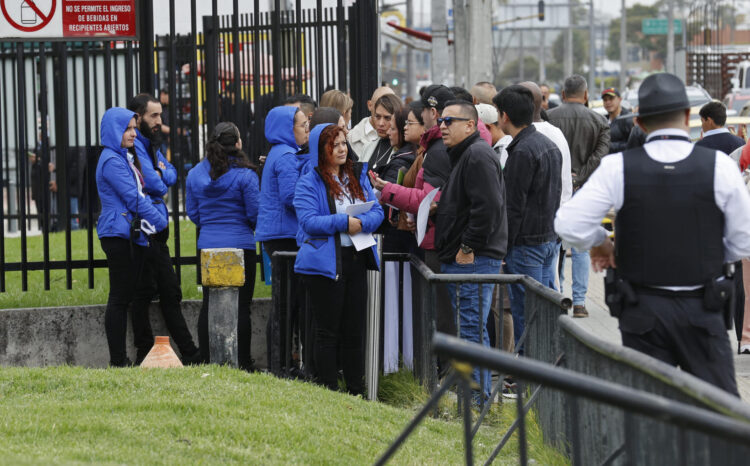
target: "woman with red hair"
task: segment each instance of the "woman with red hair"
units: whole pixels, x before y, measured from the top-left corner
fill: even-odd
[[[357,251],[350,237],[361,232],[373,233],[383,221],[383,211],[375,197],[367,175],[367,164],[353,161],[349,153],[344,129],[334,125],[328,125],[322,130],[318,144],[310,145],[310,159],[316,166],[301,177],[296,186],[294,204],[299,224],[297,240],[300,247],[295,264],[295,272],[302,275],[310,298],[311,310],[316,323],[315,336],[315,362],[319,382],[333,390],[338,389],[337,351],[340,344],[343,370],[347,391],[355,395],[364,393],[364,340],[367,293],[366,270],[378,270],[378,257],[374,246]],[[348,206],[372,202],[370,209],[358,215],[347,215]]]

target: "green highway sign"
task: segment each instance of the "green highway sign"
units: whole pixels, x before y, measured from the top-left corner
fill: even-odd
[[[642,33],[645,35],[666,35],[668,32],[668,19],[659,18],[642,19]],[[682,34],[682,20],[676,19],[674,21],[674,34]]]

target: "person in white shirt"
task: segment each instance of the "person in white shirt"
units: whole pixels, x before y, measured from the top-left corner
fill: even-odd
[[[725,326],[725,318],[734,284],[725,277],[724,264],[750,256],[750,197],[734,162],[722,152],[692,145],[688,132],[690,106],[682,81],[672,74],[660,73],[647,77],[639,89],[640,110],[635,123],[648,134],[644,147],[607,156],[578,193],[558,210],[554,227],[562,239],[583,250],[591,248],[591,263],[597,272],[608,268],[608,303],[613,314],[618,317],[623,344],[682,369],[737,396],[733,358]],[[615,228],[616,243],[611,242],[600,221],[612,207],[617,213]]]
[[[370,100],[367,101],[368,111],[370,112],[370,116],[365,117],[348,132],[347,139],[352,149],[357,155],[361,155],[366,147],[372,142],[377,140],[379,137],[375,127],[375,104],[380,97],[387,94],[394,94],[393,90],[385,85],[376,89],[373,93]]]

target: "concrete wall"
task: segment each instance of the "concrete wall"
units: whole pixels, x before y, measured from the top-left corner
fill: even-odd
[[[33,308],[0,310],[0,366],[18,366],[33,367],[63,365],[72,365],[99,368],[108,367],[109,356],[104,326],[105,305],[46,308]],[[254,299],[251,312],[252,324],[251,355],[258,367],[267,368],[266,324],[272,306],[270,298]],[[182,306],[187,325],[197,346],[197,322],[201,301],[183,301]],[[152,303],[150,315],[154,335],[168,335],[158,304]],[[128,354],[131,360],[135,359],[132,330],[128,319]],[[174,342],[172,347],[179,353]]]

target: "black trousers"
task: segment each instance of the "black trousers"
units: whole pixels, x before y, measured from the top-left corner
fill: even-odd
[[[198,350],[189,331],[181,310],[182,294],[178,278],[173,267],[171,256],[165,235],[163,239],[152,238],[150,247],[146,248],[144,265],[131,307],[131,317],[134,336],[134,341],[137,351],[136,363],[139,364],[146,356],[153,345],[154,340],[149,317],[149,305],[154,296],[158,293],[160,305],[167,329],[174,340],[184,360],[191,360],[195,358]]]
[[[647,354],[668,364],[678,366],[683,370],[734,395],[739,396],[736,383],[733,361],[733,352],[730,346],[722,314],[704,310],[702,297],[677,297],[646,294],[638,292],[638,305],[625,307],[619,320],[619,325],[624,345]]]
[[[256,277],[257,262],[256,262],[256,250],[244,249],[245,273],[245,284],[239,289],[238,298],[238,325],[237,332],[238,354],[238,364],[240,368],[249,371],[254,369],[254,362],[251,356],[251,307]],[[198,334],[201,359],[206,362],[210,361],[208,319],[208,289],[203,289],[203,301],[198,322]]]
[[[353,247],[342,247],[342,272],[337,281],[318,275],[306,275],[303,279],[309,293],[311,310],[315,321],[315,363],[319,382],[332,390],[338,390],[337,352],[340,345],[342,364],[347,391],[353,394],[364,394],[364,347],[367,298],[366,263],[366,252],[357,253]]]
[[[102,248],[107,258],[110,288],[105,315],[105,330],[107,338],[110,356],[110,365],[117,367],[129,365],[126,351],[127,311],[134,297],[138,277],[143,267],[145,248],[132,243],[128,240],[115,237],[106,237],[100,239]]]

